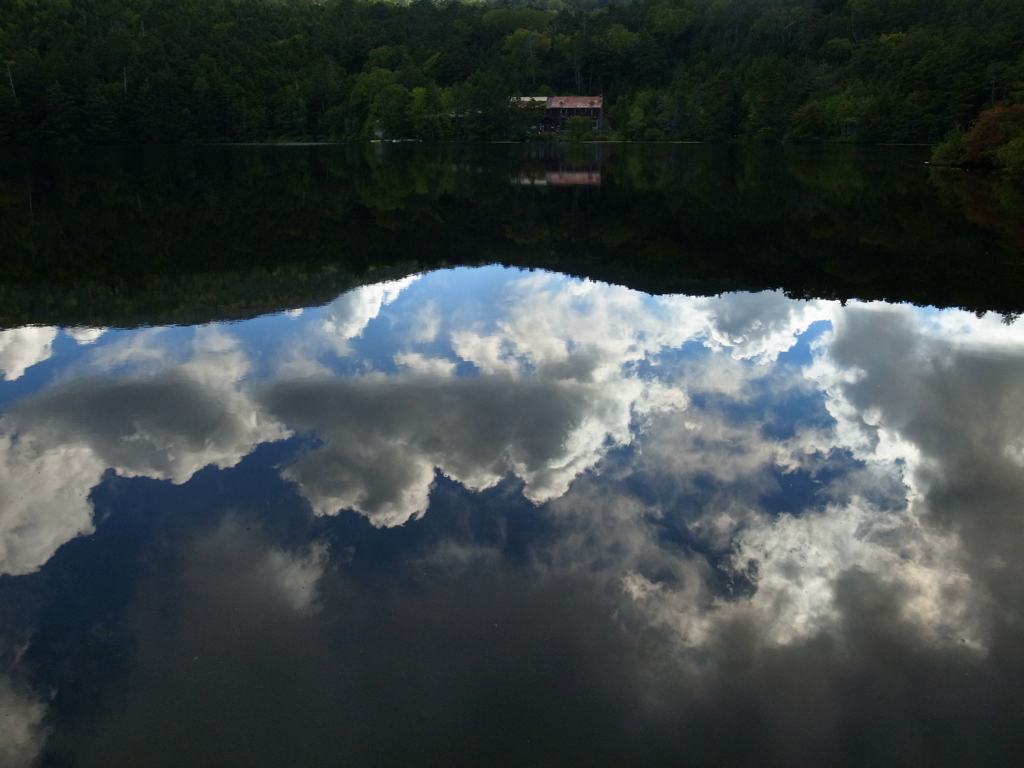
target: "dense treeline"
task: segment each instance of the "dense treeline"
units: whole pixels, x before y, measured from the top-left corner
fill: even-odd
[[[78,141],[91,143],[366,139],[372,137],[442,139],[518,138],[525,125],[507,106],[510,94],[604,94],[616,135],[630,139],[706,139],[900,141],[933,141],[998,101],[1024,97],[1024,4],[1017,0],[645,0],[596,8],[554,0],[528,7],[417,0],[409,5],[351,0],[1,0],[0,5],[0,142]]]

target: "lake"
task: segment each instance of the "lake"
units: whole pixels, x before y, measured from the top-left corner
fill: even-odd
[[[365,145],[116,149],[73,147],[0,154],[0,766],[741,766],[1009,765],[1017,761],[1024,716],[1024,322],[1024,191],[1003,178],[929,169],[926,148],[666,145]]]

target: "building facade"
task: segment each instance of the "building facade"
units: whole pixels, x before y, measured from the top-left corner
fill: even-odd
[[[545,113],[545,122],[552,132],[564,132],[568,120],[575,117],[588,118],[591,122],[591,130],[605,130],[610,127],[608,120],[603,110],[603,96],[555,96],[547,98]]]
[[[510,106],[518,111],[525,119],[529,130],[559,133],[565,131],[567,121],[573,117],[589,119],[591,130],[608,130],[610,123],[603,109],[603,96],[518,96],[511,99]]]

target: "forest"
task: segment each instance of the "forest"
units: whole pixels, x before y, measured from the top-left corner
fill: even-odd
[[[580,0],[534,0],[528,4],[419,0],[407,4],[363,0],[0,0],[0,144],[89,143],[97,144],[364,140],[368,139],[471,140],[529,139],[526,122],[508,102],[515,95],[603,95],[612,130],[601,137],[631,140],[714,140],[877,143],[935,142],[953,130],[966,130],[981,112],[997,104],[1024,101],[1024,4],[1018,0],[642,0],[610,4]]]

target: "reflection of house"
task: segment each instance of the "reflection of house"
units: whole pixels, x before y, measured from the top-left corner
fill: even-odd
[[[526,153],[528,160],[510,180],[513,184],[529,187],[599,187],[602,183],[602,168],[607,152],[607,146],[599,143],[574,144],[556,143],[531,143],[526,144]]]
[[[511,99],[510,104],[524,116],[531,130],[543,130],[557,133],[565,130],[567,121],[573,117],[591,120],[590,130],[604,130],[609,128],[610,124],[603,110],[603,96],[556,96],[552,97],[534,96],[518,96]]]
[[[590,170],[579,171],[575,170],[563,170],[561,171],[545,171],[542,177],[538,174],[521,174],[512,181],[517,184],[527,186],[601,186],[601,170],[594,171]]]

